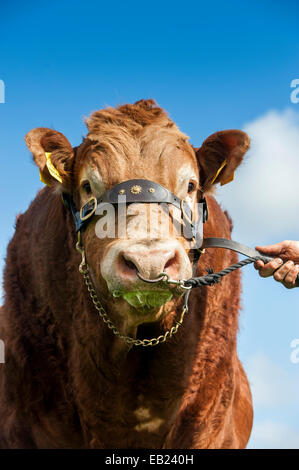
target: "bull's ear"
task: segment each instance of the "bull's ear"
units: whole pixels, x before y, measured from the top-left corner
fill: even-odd
[[[201,188],[205,192],[209,191],[215,184],[220,183],[223,185],[233,180],[235,171],[242,161],[244,156],[250,145],[250,140],[247,134],[239,130],[228,130],[217,132],[208,137],[203,143],[201,147],[195,150],[199,166]]]
[[[71,185],[71,173],[74,156],[74,151],[71,145],[65,136],[60,132],[46,128],[37,128],[30,131],[25,137],[25,141],[27,146],[33,155],[33,158],[40,171],[40,179],[49,186],[60,185],[65,190]]]

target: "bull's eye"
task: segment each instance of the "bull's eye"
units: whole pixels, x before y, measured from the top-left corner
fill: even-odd
[[[82,184],[82,187],[87,194],[91,194],[92,190],[91,189],[90,183],[88,182],[86,182]]]
[[[193,192],[195,188],[195,185],[191,180],[188,185],[188,193],[189,193]]]

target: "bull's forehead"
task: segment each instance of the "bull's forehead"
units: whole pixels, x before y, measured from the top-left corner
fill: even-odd
[[[186,189],[189,180],[198,181],[198,170],[195,156],[191,146],[181,134],[165,129],[149,129],[137,138],[120,133],[105,144],[93,145],[87,150],[86,157],[80,167],[78,184],[82,185],[85,181],[89,181],[94,193],[100,194],[121,181],[138,178],[153,180],[168,188],[177,194]]]

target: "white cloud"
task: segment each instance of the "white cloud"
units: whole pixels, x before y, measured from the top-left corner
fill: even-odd
[[[262,353],[257,353],[249,358],[246,362],[245,369],[249,380],[253,398],[254,407],[260,407],[267,408],[276,406],[281,408],[285,406],[298,406],[298,398],[299,380],[296,373],[291,374],[275,363]],[[294,372],[298,370],[295,367]]]
[[[265,420],[256,423],[254,427],[252,435],[249,443],[247,447],[252,449],[256,448],[261,449],[299,449],[299,431],[284,423],[269,420]]]
[[[245,125],[244,129],[251,139],[251,148],[247,154],[245,160],[236,173],[235,181],[217,190],[217,198],[223,207],[227,208],[233,219],[235,228],[233,238],[252,245],[264,243],[264,240],[271,240],[273,243],[288,238],[288,234],[299,233],[298,200],[299,193],[298,189],[299,183],[299,115],[288,109],[282,112],[272,111]]]
[[[254,418],[252,434],[247,448],[292,448],[299,449],[299,427],[295,427],[288,423],[290,410],[298,410],[298,397],[299,381],[296,367],[293,374],[285,370],[262,353],[257,353],[249,358],[246,362],[245,368],[253,396]],[[265,419],[265,414],[272,417],[270,419]],[[280,419],[284,414],[283,421],[277,418],[277,412]]]

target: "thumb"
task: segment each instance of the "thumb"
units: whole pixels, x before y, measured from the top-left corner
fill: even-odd
[[[283,248],[282,248],[280,243],[277,244],[264,246],[256,246],[256,250],[257,250],[263,253],[271,255],[277,255],[281,254]]]

